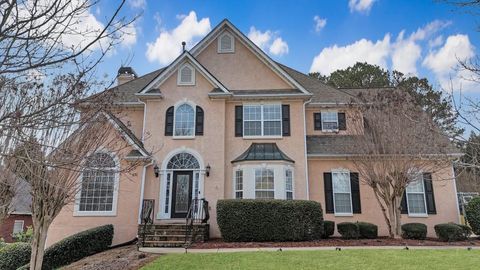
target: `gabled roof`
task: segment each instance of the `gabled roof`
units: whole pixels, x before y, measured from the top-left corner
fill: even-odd
[[[234,160],[233,159],[232,163],[244,161],[258,161],[262,160],[269,161],[285,161],[289,162],[294,163],[294,161],[279,149],[276,143],[252,143],[252,145],[242,154]]]
[[[139,94],[144,94],[151,90],[153,86],[160,84],[170,77],[171,75],[176,69],[180,64],[187,60],[211,83],[216,87],[223,91],[225,93],[229,93],[226,87],[219,81],[204,67],[187,51],[185,51],[178,57],[166,68],[152,80],[142,89],[140,89]]]
[[[123,122],[111,113],[104,113],[104,114],[110,121],[119,132],[125,137],[127,141],[133,148],[135,150],[143,156],[141,157],[147,158],[150,156],[149,152],[144,148],[143,144]],[[126,156],[130,156],[130,153],[129,155]]]
[[[190,51],[193,56],[197,56],[213,41],[225,30],[223,29],[229,29],[235,35],[239,37],[239,41],[245,45],[248,48],[264,63],[275,73],[281,78],[292,86],[292,87],[297,88],[305,94],[311,94],[304,87],[295,80],[286,72],[278,66],[278,64],[274,61],[262,50],[257,46],[237,28],[227,19],[224,19],[208,34],[190,50]]]

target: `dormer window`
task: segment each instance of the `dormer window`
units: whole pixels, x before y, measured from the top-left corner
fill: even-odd
[[[178,69],[177,82],[178,85],[195,85],[195,69],[190,65],[186,63],[187,64],[184,64]]]
[[[219,36],[218,41],[218,53],[233,53],[234,51],[234,38],[230,33],[226,32]]]

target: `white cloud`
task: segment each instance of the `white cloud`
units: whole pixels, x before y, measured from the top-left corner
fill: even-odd
[[[444,75],[450,73],[457,65],[459,60],[463,61],[472,58],[474,55],[474,48],[469,39],[468,35],[457,34],[459,35],[453,35],[448,37],[445,43],[442,47],[437,50],[431,51],[426,57],[423,62],[423,65],[439,75]]]
[[[386,34],[383,39],[375,42],[365,39],[358,40],[352,44],[344,46],[339,46],[335,45],[331,47],[324,48],[313,60],[310,70],[310,72],[319,72],[322,74],[327,75],[336,70],[346,68],[358,62],[365,62],[383,67],[387,67],[387,59],[390,54],[391,45],[390,42],[390,35]]]
[[[288,44],[279,37],[280,38],[276,38],[271,45],[269,50],[271,54],[278,56],[285,55],[283,54],[288,54],[289,48],[288,49]]]
[[[325,27],[327,23],[327,19],[319,17],[318,15],[315,15],[313,19],[315,23],[315,31],[318,32]]]
[[[146,1],[144,0],[129,0],[128,3],[132,8],[134,8],[145,9],[146,5]]]
[[[429,46],[430,48],[434,48],[439,46],[443,44],[444,40],[442,35],[440,35],[433,39],[429,40]]]
[[[370,10],[376,0],[349,0],[349,2],[348,4],[351,12],[369,13]]]
[[[123,28],[122,31],[122,43],[121,41],[122,46],[127,47],[131,47],[136,44],[137,38],[137,30],[133,22]]]
[[[401,31],[393,42],[390,42],[390,34],[385,34],[383,40],[374,41],[363,39],[348,45],[342,46],[335,45],[324,49],[314,59],[310,71],[318,71],[326,75],[338,69],[343,69],[352,65],[358,62],[366,62],[388,68],[387,63],[391,61],[391,68],[402,72],[406,74],[417,74],[417,65],[422,56],[422,42],[429,38],[452,23],[448,21],[435,20],[428,24],[419,28],[414,32],[407,36],[405,31]]]
[[[282,38],[278,36],[278,34],[270,30],[266,30],[265,32],[258,30],[253,26],[252,26],[247,36],[254,43],[260,48],[264,51],[269,51],[271,55],[280,56],[288,53],[288,45]]]
[[[183,15],[180,24],[173,29],[169,30],[164,29],[159,31],[161,32],[154,42],[148,42],[147,45],[146,57],[151,62],[156,61],[161,64],[164,65],[168,64],[176,58],[182,51],[181,44],[184,40],[187,44],[187,48],[191,48],[199,39],[207,34],[211,29],[210,21],[209,18],[203,18],[198,20],[195,11],[190,11],[189,15]]]

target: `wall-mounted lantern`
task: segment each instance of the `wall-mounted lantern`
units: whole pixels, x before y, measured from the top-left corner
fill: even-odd
[[[158,178],[160,173],[160,167],[159,169],[158,165],[155,165],[153,169],[154,169],[155,177]]]
[[[205,172],[207,177],[209,177],[210,173],[211,167],[208,163],[206,167],[205,170],[206,168]]]

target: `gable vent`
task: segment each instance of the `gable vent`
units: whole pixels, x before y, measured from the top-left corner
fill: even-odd
[[[191,85],[195,84],[195,70],[189,64],[185,64],[179,69],[178,74],[178,79],[177,81],[178,85]]]
[[[229,53],[234,52],[234,39],[232,35],[228,33],[225,33],[221,35],[218,40],[218,52],[221,53]]]

